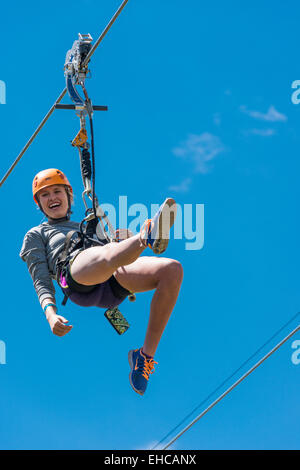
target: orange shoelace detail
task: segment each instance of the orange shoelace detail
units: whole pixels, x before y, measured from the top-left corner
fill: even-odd
[[[151,247],[148,243],[147,245],[147,240],[149,233],[151,229],[152,221],[152,219],[147,219],[144,223],[142,228],[141,231],[141,240],[144,245],[144,246],[148,246]]]
[[[155,371],[154,364],[158,364],[152,359],[145,359],[143,372],[142,375],[146,380],[149,380],[149,375],[153,373]]]
[[[142,355],[142,358],[140,355],[138,358],[135,366],[135,370],[139,370],[142,374],[142,375],[148,382],[149,378],[149,375],[153,373],[155,371],[154,364],[158,364],[153,358],[149,359],[146,358],[146,356]]]

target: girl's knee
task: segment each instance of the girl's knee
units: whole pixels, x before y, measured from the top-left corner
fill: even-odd
[[[170,282],[181,283],[183,279],[183,269],[182,264],[178,261],[173,259],[169,259],[163,269],[163,277],[167,279]]]

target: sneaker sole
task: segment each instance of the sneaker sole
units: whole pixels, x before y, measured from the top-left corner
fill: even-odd
[[[158,235],[157,239],[153,243],[152,249],[155,254],[159,254],[163,253],[166,249],[168,245],[169,241],[169,233],[171,228],[174,224],[175,219],[177,210],[176,207],[176,201],[172,198],[168,198],[163,202],[164,206],[160,214],[158,224]],[[170,217],[167,216],[170,215]]]
[[[131,380],[131,373],[133,370],[134,366],[132,358],[133,351],[131,349],[128,354],[128,359],[131,370],[130,374],[129,375],[129,380],[130,384],[135,392],[139,394],[139,395],[143,395],[143,392],[140,391],[135,388]]]

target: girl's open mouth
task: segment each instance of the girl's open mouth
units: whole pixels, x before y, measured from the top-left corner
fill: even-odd
[[[51,210],[54,210],[60,207],[61,205],[61,203],[52,203],[54,204],[50,204],[49,207]]]

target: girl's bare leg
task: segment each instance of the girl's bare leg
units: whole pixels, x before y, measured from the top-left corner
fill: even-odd
[[[145,248],[140,239],[140,234],[138,234],[119,243],[113,242],[103,246],[97,246],[86,249],[77,256],[71,266],[71,274],[74,280],[79,283],[85,285],[92,285],[104,282],[111,277],[114,272],[121,266],[125,266],[134,262],[141,254],[145,249]]]
[[[141,243],[139,234],[119,243],[110,243],[102,247],[92,247],[80,253],[74,261],[71,267],[71,274],[75,281],[84,285],[91,285],[104,282],[114,274],[115,277],[122,286],[132,292],[143,292],[155,289],[150,308],[150,315],[143,347],[143,351],[153,357],[176,302],[182,281],[183,273],[181,264],[175,260],[159,257],[139,257],[146,247]]]
[[[154,356],[161,337],[174,307],[178,296],[183,277],[183,270],[181,264],[175,260],[166,258],[146,257],[143,256],[130,265],[125,266],[118,268],[114,275],[120,284],[132,292],[141,292],[155,289],[151,304],[149,320],[143,347],[143,352],[150,356]]]

